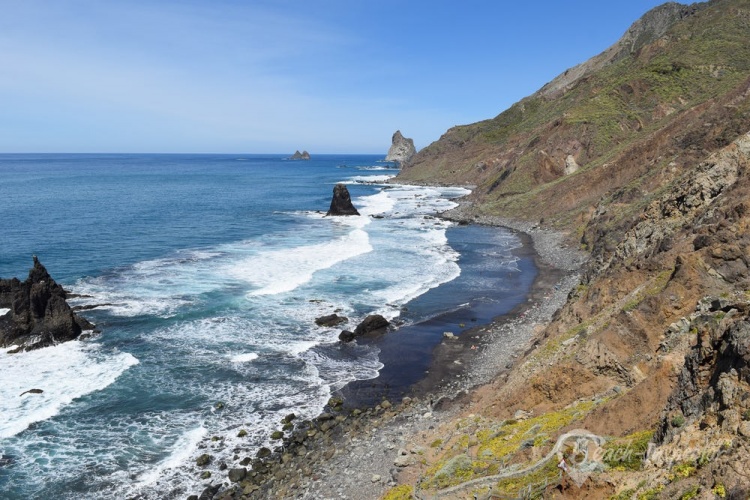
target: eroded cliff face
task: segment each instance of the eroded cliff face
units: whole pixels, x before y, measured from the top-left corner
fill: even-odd
[[[497,425],[486,425],[511,439],[517,415],[531,415],[544,432],[526,436],[529,445],[512,451],[507,447],[504,464],[523,468],[548,453],[558,437],[577,427],[607,438],[605,449],[623,451],[634,442],[636,460],[605,460],[579,484],[553,467],[541,483],[538,474],[496,487],[495,492],[522,494],[525,486],[540,484],[548,496],[605,498],[622,493],[622,498],[738,495],[744,499],[750,491],[750,480],[735,473],[750,467],[750,381],[746,369],[750,311],[750,65],[740,59],[750,55],[750,4],[743,0],[717,0],[689,7],[670,4],[637,22],[607,62],[594,61],[578,77],[560,79],[491,120],[450,130],[438,141],[419,153],[399,177],[405,181],[476,184],[469,212],[524,219],[565,232],[569,243],[585,249],[591,257],[578,287],[531,348],[480,402],[481,417]],[[575,413],[574,422],[561,416]]]

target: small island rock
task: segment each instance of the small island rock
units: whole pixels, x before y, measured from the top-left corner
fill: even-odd
[[[331,216],[361,215],[359,213],[353,205],[347,187],[343,184],[336,184],[333,190],[333,196],[329,210],[326,215]]]
[[[295,160],[310,160],[310,155],[306,150],[300,153],[299,149],[288,159]]]

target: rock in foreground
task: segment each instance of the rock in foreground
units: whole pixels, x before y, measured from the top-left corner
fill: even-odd
[[[353,205],[347,187],[343,184],[337,184],[333,190],[333,195],[330,208],[326,215],[331,216],[361,215],[359,213]]]
[[[77,338],[83,330],[93,330],[93,325],[83,318],[75,314],[67,303],[65,290],[51,278],[44,266],[33,256],[34,266],[30,271],[28,278],[23,283],[16,278],[0,280],[0,308],[9,308],[10,312],[0,317],[0,347],[15,345],[24,350],[30,350],[45,347]]]

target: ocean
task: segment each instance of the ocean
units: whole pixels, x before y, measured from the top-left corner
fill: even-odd
[[[29,155],[0,156],[0,277],[25,279],[35,254],[59,283],[82,297],[70,300],[71,305],[101,305],[82,314],[102,331],[90,338],[13,356],[0,348],[0,490],[2,498],[180,498],[199,493],[207,482],[222,481],[221,462],[231,467],[263,446],[275,446],[270,436],[286,414],[295,413],[300,420],[317,416],[333,393],[350,382],[376,379],[401,342],[420,358],[408,364],[417,369],[403,375],[404,384],[417,381],[445,327],[459,334],[465,323],[482,324],[522,303],[536,272],[517,235],[503,229],[456,225],[434,216],[456,205],[455,198],[468,194],[466,188],[388,185],[386,181],[398,171],[375,155],[314,155],[311,161],[289,161],[282,155]],[[338,343],[339,328],[317,327],[314,318],[335,312],[350,319],[344,328],[352,329],[368,314],[379,313],[403,326],[387,335],[382,342]],[[360,217],[325,217],[335,183],[346,183]],[[195,459],[206,452],[215,458],[207,468],[196,468]],[[212,471],[212,479],[200,480],[202,470]],[[44,393],[20,395],[32,387]],[[419,328],[432,322],[441,328]]]

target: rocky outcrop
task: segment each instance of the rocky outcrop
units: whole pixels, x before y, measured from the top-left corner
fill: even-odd
[[[327,315],[316,318],[315,322],[317,326],[326,327],[333,327],[347,322],[348,320],[346,317],[340,316],[334,313],[334,314]]]
[[[303,151],[300,153],[299,149],[288,159],[292,160],[310,160],[310,155],[307,151]]]
[[[564,171],[565,175],[569,175],[574,173],[580,168],[576,161],[574,155],[568,155],[565,159],[565,167]]]
[[[347,187],[343,184],[337,184],[333,190],[333,196],[329,210],[326,215],[331,216],[337,216],[360,215],[359,213],[353,205]]]
[[[354,331],[355,336],[365,335],[367,334],[384,332],[388,328],[390,324],[383,316],[375,314],[376,315],[369,315],[358,325]]]
[[[404,137],[398,129],[392,136],[392,144],[386,157],[386,161],[396,162],[401,166],[409,162],[409,160],[417,153],[412,139]]]
[[[723,299],[709,299],[701,302],[698,313],[689,321],[689,330],[697,337],[697,342],[686,357],[675,389],[665,410],[656,438],[658,444],[670,443],[693,423],[705,430],[716,425],[723,431],[733,435],[738,432],[742,421],[750,420],[750,358],[750,304],[733,302]],[[750,438],[750,424],[746,430]]]
[[[75,314],[66,302],[67,292],[54,281],[35,255],[33,259],[34,264],[26,281],[22,282],[15,278],[0,281],[0,308],[10,308],[9,312],[0,317],[0,346],[6,347],[13,345],[19,346],[19,350],[30,350],[40,348],[75,339],[85,330],[93,330],[93,325],[83,318]]]
[[[651,202],[644,210],[633,227],[627,231],[613,252],[608,251],[604,229],[600,229],[596,235],[585,234],[583,240],[585,244],[590,243],[593,250],[596,273],[607,269],[613,261],[622,262],[635,256],[653,252],[661,246],[668,243],[668,239],[686,223],[690,223],[697,212],[708,206],[721,194],[736,182],[740,171],[750,167],[750,132],[739,137],[728,146],[715,153],[676,183],[659,198]],[[606,215],[605,208],[598,208],[594,218]]]
[[[339,340],[343,342],[349,342],[360,336],[375,334],[385,333],[390,325],[387,319],[380,315],[375,314],[373,315],[369,315],[357,326],[353,332],[345,330],[339,336]]]

